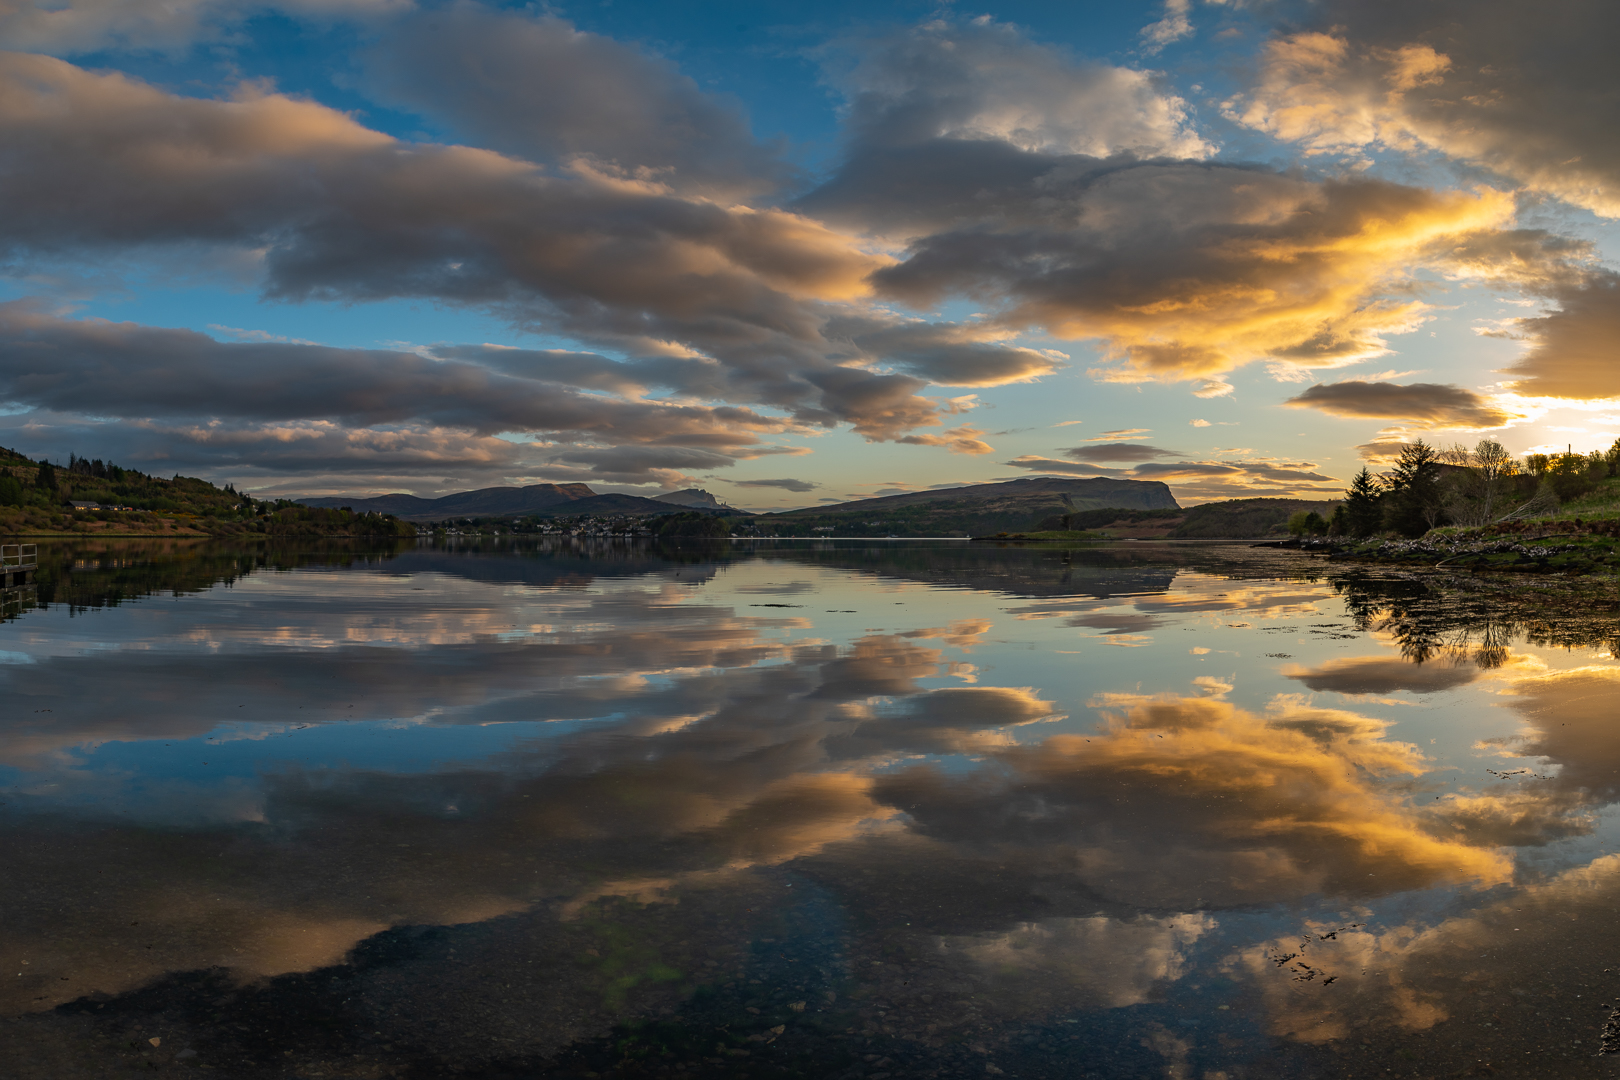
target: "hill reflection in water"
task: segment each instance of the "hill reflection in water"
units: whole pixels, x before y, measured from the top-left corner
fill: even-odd
[[[784,1075],[1247,1076],[1358,1075],[1414,1065],[1444,1076],[1494,1061],[1526,1075],[1605,1075],[1595,1054],[1609,1003],[1619,741],[1612,723],[1614,592],[1570,583],[1368,574],[1284,552],[1210,546],[1121,546],[1039,551],[905,542],[671,548],[490,544],[478,548],[60,548],[47,556],[38,605],[0,626],[1,957],[18,975],[0,985],[4,1038],[30,1076],[85,1076],[131,1065],[208,1064],[230,1076]]]

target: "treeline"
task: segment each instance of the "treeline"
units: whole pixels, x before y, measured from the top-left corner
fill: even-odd
[[[1181,518],[1188,512],[1179,508],[1151,509],[1103,508],[1083,510],[1065,514],[1046,517],[1035,526],[1036,531],[1082,531],[1098,528],[1118,522],[1132,524]]]
[[[253,513],[252,500],[228,485],[222,488],[201,479],[177,476],[166,480],[98,459],[85,459],[72,454],[66,467],[58,467],[48,460],[32,461],[14,450],[0,452],[0,507],[31,508],[49,513],[59,512],[75,501],[94,502],[109,507],[158,514],[188,514],[226,519],[250,517]]]
[[[259,500],[228,485],[220,486],[199,478],[179,476],[163,479],[107,461],[70,455],[68,465],[59,467],[48,460],[33,461],[16,451],[0,448],[0,533],[12,535],[28,533],[120,531],[128,533],[163,532],[178,527],[217,535],[258,534],[286,537],[347,535],[356,536],[415,536],[415,528],[388,514],[357,514],[349,510],[318,511],[287,500]],[[75,507],[73,503],[96,503],[95,507]]]
[[[1472,449],[1459,445],[1440,450],[1420,440],[1403,448],[1389,473],[1374,475],[1365,466],[1350,484],[1344,501],[1327,520],[1315,513],[1294,515],[1289,522],[1289,531],[1297,535],[1337,535],[1364,538],[1387,532],[1414,539],[1443,524],[1476,527],[1507,521],[1549,516],[1562,504],[1588,494],[1606,479],[1620,474],[1620,439],[1605,452],[1530,455],[1519,462],[1497,441],[1483,438]]]
[[[385,537],[415,537],[415,527],[393,516],[372,512],[358,512],[345,508],[313,508],[283,500],[279,500],[254,522],[257,527],[254,531],[277,537],[314,537],[338,535]]]

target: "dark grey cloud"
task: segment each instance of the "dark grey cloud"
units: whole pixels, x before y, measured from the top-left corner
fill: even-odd
[[[1313,463],[1258,460],[1162,462],[1148,461],[1128,469],[1033,455],[1026,455],[1003,464],[1030,471],[1063,475],[1094,476],[1160,481],[1176,484],[1178,492],[1184,488],[1190,495],[1226,498],[1251,495],[1322,490],[1312,485],[1337,483],[1337,478],[1317,472]],[[1069,453],[1076,457],[1089,454],[1093,447],[1080,447]]]
[[[1095,629],[1107,634],[1135,634],[1154,629],[1163,624],[1163,620],[1150,615],[1128,612],[1104,612],[1070,617],[1064,620],[1064,626]]]
[[[575,466],[580,470],[572,478],[588,481],[644,483],[651,477],[667,477],[669,484],[686,481],[691,473],[722,468],[733,465],[739,455],[692,446],[621,445],[601,448],[575,448],[556,450],[547,455],[548,471],[560,477],[567,476],[562,466]],[[751,458],[779,454],[802,454],[808,451],[793,448],[763,447],[746,455]]]
[[[821,486],[817,483],[791,478],[775,479],[729,480],[734,486],[779,488],[787,491],[799,493],[807,492]]]
[[[1388,694],[1398,691],[1425,694],[1450,690],[1471,682],[1483,673],[1473,664],[1436,662],[1417,664],[1396,657],[1373,656],[1331,661],[1312,669],[1288,672],[1288,677],[1299,681],[1313,691],[1329,691],[1347,694]]]
[[[1001,463],[1008,466],[1037,472],[1064,475],[1125,477],[1129,475],[1128,470],[1115,467],[1099,466],[1083,462],[1075,462],[1043,457],[1036,455],[1026,455]]]
[[[1394,420],[1432,429],[1473,429],[1502,427],[1523,415],[1494,403],[1479,393],[1454,385],[1421,383],[1405,384],[1351,380],[1333,384],[1318,384],[1285,401],[1287,405],[1312,408],[1337,416]]]
[[[1077,461],[1139,462],[1160,458],[1178,458],[1188,456],[1181,453],[1144,444],[1109,441],[1063,450],[1064,455]]]
[[[944,386],[989,386],[1034,380],[1059,368],[1062,362],[1048,353],[985,338],[984,332],[971,326],[918,322],[886,325],[866,318],[836,317],[829,320],[822,333],[830,342],[847,342],[854,357],[877,357],[900,371]],[[992,331],[994,338],[1006,335]]]
[[[919,395],[929,383],[908,370],[971,386],[1033,377],[1053,367],[1047,357],[948,327],[923,327],[864,309],[868,275],[888,260],[863,252],[854,240],[798,214],[683,197],[663,185],[583,170],[557,170],[476,148],[402,143],[315,103],[251,93],[229,102],[178,97],[119,74],[95,74],[47,57],[3,53],[0,63],[0,199],[31,210],[0,220],[0,249],[15,267],[122,252],[154,253],[201,246],[251,254],[273,299],[355,302],[410,296],[496,308],[518,322],[601,345],[645,363],[632,377],[656,377],[688,396],[782,409],[806,424],[850,424],[873,440],[939,424],[940,404]],[[866,370],[887,360],[871,349],[893,346],[895,372]]]
[[[0,395],[11,401],[44,409],[132,419],[225,418],[262,422],[328,418],[358,427],[414,420],[487,434],[514,431],[641,442],[701,442],[708,436],[721,445],[735,445],[745,429],[779,430],[780,423],[742,409],[671,405],[580,392],[584,390],[639,390],[625,366],[589,353],[521,353],[523,364],[506,359],[518,351],[446,348],[446,356],[493,359],[515,375],[464,359],[436,359],[406,352],[270,342],[220,342],[196,331],[62,318],[20,301],[0,304]]]
[[[1558,306],[1540,317],[1513,320],[1514,332],[1530,342],[1526,353],[1503,371],[1512,379],[1512,388],[1519,394],[1581,400],[1620,397],[1620,369],[1616,363],[1616,342],[1620,340],[1620,275],[1603,271],[1590,274],[1582,283],[1552,289],[1549,299]]]
[[[457,138],[472,138],[478,145],[536,162],[579,162],[612,175],[731,200],[773,189],[795,178],[779,147],[755,141],[740,105],[704,92],[671,63],[613,39],[582,31],[557,15],[493,10],[463,1],[393,22],[364,59],[373,95],[433,119]]]
[[[128,464],[186,463],[267,473],[366,472],[437,474],[448,468],[502,474],[552,466],[553,476],[639,483],[683,478],[677,470],[723,468],[743,457],[796,451],[764,444],[760,436],[793,427],[747,408],[662,402],[638,396],[647,382],[632,366],[587,353],[448,347],[437,355],[272,342],[221,342],[195,331],[62,318],[25,301],[0,304],[0,398],[35,411],[0,420],[0,426],[28,428],[24,441],[45,444],[57,428],[68,449],[82,450],[88,440]],[[494,437],[503,432],[525,432],[524,444]]]

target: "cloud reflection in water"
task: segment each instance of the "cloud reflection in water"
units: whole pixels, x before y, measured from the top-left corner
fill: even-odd
[[[536,964],[552,981],[524,982],[525,1009],[585,1011],[507,1036],[546,1053],[631,1015],[674,1006],[704,980],[706,958],[737,957],[741,928],[820,895],[853,923],[833,933],[864,996],[929,1015],[915,1046],[982,1024],[1046,1023],[1075,1010],[1144,1007],[1219,966],[1260,995],[1272,1033],[1311,1044],[1363,1025],[1421,1028],[1449,1014],[1443,992],[1394,957],[1460,948],[1522,868],[1511,850],[1589,834],[1612,794],[1620,747],[1604,734],[1611,666],[1551,670],[1525,652],[1491,665],[1414,664],[1389,635],[1363,640],[1386,651],[1345,659],[1329,634],[1297,665],[1235,660],[1236,674],[1212,674],[1178,637],[1156,663],[1188,665],[1147,687],[1091,660],[1047,657],[1047,686],[1007,678],[1019,653],[997,630],[1042,625],[1058,643],[1138,617],[1155,636],[1198,627],[1201,640],[1253,649],[1269,640],[1207,619],[1242,609],[1310,644],[1308,620],[1333,614],[1332,590],[1285,579],[1236,581],[1181,571],[1165,593],[1042,593],[1040,612],[1084,620],[1030,619],[1030,599],[986,590],[904,594],[924,617],[885,598],[884,632],[805,613],[782,618],[749,615],[748,598],[808,581],[833,609],[870,601],[870,565],[841,570],[821,556],[798,564],[737,561],[678,583],[667,566],[620,578],[541,586],[450,574],[444,557],[432,569],[250,578],[183,604],[119,609],[113,648],[51,650],[54,622],[35,620],[39,662],[0,670],[11,699],[32,704],[2,729],[0,760],[12,769],[0,857],[13,872],[0,921],[0,957],[29,964],[0,1000],[14,1014],[159,983],[173,973],[218,968],[247,981],[359,959],[389,927],[448,927],[489,965]],[[1506,686],[1527,727],[1480,738],[1478,754],[1521,754],[1553,779],[1499,781],[1428,794],[1447,763],[1363,701],[1341,709],[1298,692],[1437,696],[1473,692]],[[1335,972],[1376,961],[1405,979],[1355,985],[1325,1014],[1264,956],[1286,943],[1274,928],[1326,903],[1359,913],[1363,926],[1312,947]],[[451,1015],[478,1038],[513,1020],[499,1009],[480,1020],[445,996],[468,990],[430,949],[390,975],[365,969],[370,1026]],[[261,747],[252,777],[142,775],[135,747],[226,735]],[[365,761],[374,742],[510,731],[500,748],[397,769]],[[577,959],[607,926],[636,936],[659,975],[620,986],[603,965]],[[1392,893],[1483,898],[1475,915],[1409,913],[1390,925],[1368,914]],[[312,757],[291,727],[301,711],[356,755],[349,763]],[[1148,1038],[1184,1062],[1194,1042]]]

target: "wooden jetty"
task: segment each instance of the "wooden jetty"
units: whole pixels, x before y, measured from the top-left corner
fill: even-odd
[[[0,544],[0,588],[8,588],[28,584],[38,569],[38,544]]]

